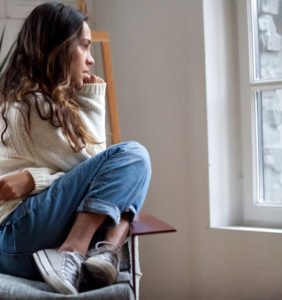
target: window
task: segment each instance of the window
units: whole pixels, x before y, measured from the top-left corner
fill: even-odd
[[[252,47],[252,64],[253,66],[250,83],[250,88],[254,88],[254,97],[256,112],[256,137],[257,135],[256,148],[257,158],[258,186],[257,203],[262,204],[282,205],[282,5],[281,1],[273,0],[269,1],[261,0],[252,0],[251,5],[252,29],[249,34],[253,42]]]
[[[247,22],[238,25],[240,54],[241,76],[243,72],[249,76],[242,76],[241,85],[241,109],[246,111],[242,114],[242,127],[251,133],[243,138],[243,154],[250,162],[243,165],[244,183],[244,216],[245,222],[251,225],[258,224],[265,226],[282,226],[282,0],[247,0],[238,2],[238,18],[241,14],[246,16]],[[246,64],[244,57],[249,60]],[[247,35],[242,34],[242,29]],[[247,183],[251,183],[248,187]]]
[[[282,0],[204,0],[204,16],[207,106],[209,167],[210,219],[211,227],[229,228],[256,227],[282,228]]]

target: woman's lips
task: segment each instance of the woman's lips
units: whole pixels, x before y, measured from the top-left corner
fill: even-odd
[[[83,78],[89,79],[91,76],[89,72],[83,72]]]

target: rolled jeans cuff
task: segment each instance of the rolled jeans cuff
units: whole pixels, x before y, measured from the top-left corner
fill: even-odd
[[[100,214],[108,216],[113,222],[114,226],[120,223],[121,213],[118,207],[112,203],[100,199],[96,199],[88,198],[81,202],[77,209],[77,212],[88,212]]]
[[[121,215],[119,208],[115,205],[106,201],[99,199],[95,199],[89,198],[84,201],[82,201],[77,209],[77,212],[88,212],[100,214],[108,216],[111,220],[112,225],[116,225],[120,223]],[[130,217],[130,221],[134,221],[133,220],[137,212],[133,205],[129,205],[131,206],[123,213],[129,213]]]

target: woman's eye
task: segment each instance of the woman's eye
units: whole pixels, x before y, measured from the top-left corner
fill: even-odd
[[[86,49],[88,49],[90,46],[88,43],[86,44],[81,44],[81,48],[82,47]]]

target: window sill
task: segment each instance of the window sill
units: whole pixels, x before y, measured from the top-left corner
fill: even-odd
[[[209,227],[209,229],[214,230],[225,230],[232,231],[249,232],[253,232],[272,233],[277,233],[281,234],[282,233],[282,229],[280,228],[273,228],[257,227],[245,226],[241,225],[243,226],[216,226],[218,227],[213,226]]]

